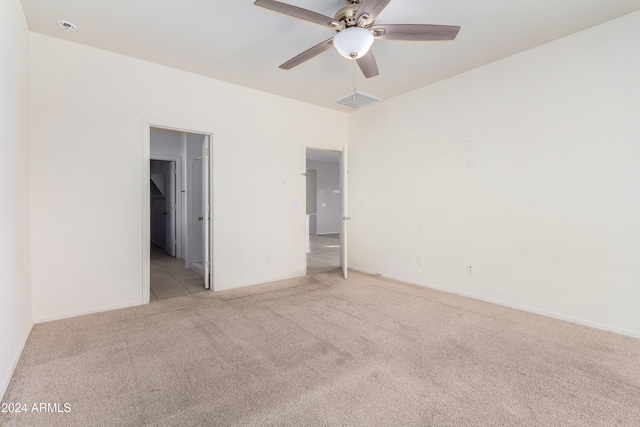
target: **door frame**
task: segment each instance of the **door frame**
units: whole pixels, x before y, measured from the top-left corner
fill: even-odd
[[[151,157],[150,150],[150,136],[151,128],[156,128],[209,136],[210,154],[209,158],[210,178],[209,186],[211,206],[210,215],[210,225],[209,229],[210,249],[209,259],[211,271],[210,282],[210,289],[215,290],[215,256],[216,251],[215,230],[216,205],[215,200],[215,163],[216,159],[215,152],[216,145],[214,140],[213,133],[208,126],[179,123],[159,119],[143,118],[142,122],[142,198],[141,202],[142,214],[142,261],[141,298],[143,304],[149,303],[150,299],[150,186],[149,182]]]
[[[304,216],[303,225],[304,229],[303,234],[303,270],[305,277],[308,273],[307,256],[307,245],[309,241],[309,236],[307,226],[306,217],[307,207],[306,203],[307,193],[306,178],[307,152],[310,150],[314,151],[340,153],[339,165],[342,163],[343,155],[343,149],[320,148],[309,146],[303,146],[304,160],[304,171],[303,175],[305,176],[303,190],[304,194],[303,201],[303,210]],[[342,176],[340,177],[340,186],[341,196],[344,192]],[[341,239],[341,251],[342,249],[342,237]]]

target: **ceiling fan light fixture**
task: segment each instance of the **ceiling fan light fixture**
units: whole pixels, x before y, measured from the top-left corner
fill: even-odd
[[[333,44],[342,57],[349,59],[355,59],[360,58],[368,52],[374,41],[374,34],[369,29],[357,27],[349,27],[339,32],[333,39]]]

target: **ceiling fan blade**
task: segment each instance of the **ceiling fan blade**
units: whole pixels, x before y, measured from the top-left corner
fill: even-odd
[[[291,69],[309,60],[331,48],[333,44],[333,37],[319,44],[314,46],[291,59],[278,67],[285,70]]]
[[[254,5],[286,15],[309,22],[317,24],[322,26],[340,30],[344,28],[344,24],[339,21],[324,15],[302,8],[273,0],[255,0]]]
[[[370,50],[362,57],[356,59],[358,65],[366,78],[370,78],[379,75],[378,67],[372,50]]]
[[[362,0],[362,2],[356,13],[356,21],[358,24],[358,26],[364,26],[374,21],[376,18],[384,9],[390,2],[390,0]],[[362,22],[358,22],[365,15],[367,16],[366,20]]]
[[[425,24],[384,24],[380,25],[375,25],[371,28],[377,40],[384,40],[391,41],[395,40],[402,41],[437,41],[454,40],[460,30],[460,26],[433,25]]]

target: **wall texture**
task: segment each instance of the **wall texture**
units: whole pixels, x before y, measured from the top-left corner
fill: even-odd
[[[624,333],[640,337],[640,268],[640,196],[638,192],[640,148],[640,13],[636,13],[407,94],[350,115],[350,263],[356,268]],[[467,264],[473,264],[474,274],[466,274]],[[416,265],[419,255],[425,260],[422,266]]]
[[[0,397],[4,394],[32,326],[30,270],[30,232],[28,114],[28,33],[26,21],[19,0],[0,1],[0,344]]]
[[[30,113],[33,228],[32,267],[34,295],[33,307],[35,320],[41,321],[143,303],[143,186],[144,162],[143,129],[145,120],[155,124],[174,123],[180,128],[213,134],[214,258],[213,279],[218,290],[304,274],[305,213],[292,207],[304,205],[304,144],[330,149],[340,149],[347,139],[347,118],[345,114],[50,37],[31,32],[30,42]],[[99,198],[101,207],[106,202],[111,209],[95,209]],[[96,174],[95,170],[112,172],[106,180],[104,173]]]

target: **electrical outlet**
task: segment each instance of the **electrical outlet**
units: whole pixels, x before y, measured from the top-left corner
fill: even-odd
[[[474,268],[472,264],[467,264],[467,269],[466,267],[467,274],[471,274],[470,275],[474,274]]]
[[[416,263],[419,267],[420,266],[423,264],[423,258],[421,256],[417,256],[416,259]]]
[[[269,254],[267,254],[265,258],[265,262],[268,263],[272,262],[271,261],[271,255]]]

